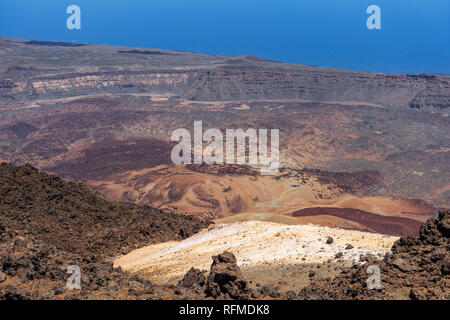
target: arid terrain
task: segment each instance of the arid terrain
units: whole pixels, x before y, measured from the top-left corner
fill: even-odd
[[[237,264],[246,278],[261,283],[273,283],[283,288],[297,291],[309,283],[309,270],[314,269],[320,271],[320,264],[329,275],[336,273],[335,266],[351,266],[362,255],[369,255],[383,257],[385,253],[389,251],[393,243],[399,238],[373,233],[369,233],[308,225],[301,225],[289,226],[276,223],[260,222],[251,221],[240,223],[214,225],[208,229],[180,242],[165,242],[136,250],[116,260],[115,265],[129,271],[137,273],[157,284],[175,284],[192,267],[207,270],[211,263],[211,257],[226,250],[235,254],[239,259]],[[333,238],[333,243],[327,244],[329,238]]]
[[[19,167],[3,163],[0,166],[0,299],[65,299],[114,298],[133,299],[142,295],[147,296],[155,292],[151,282],[113,268],[111,259],[141,246],[162,241],[177,240],[189,237],[208,225],[194,218],[167,213],[163,214],[158,210],[148,207],[131,204],[110,202],[87,186],[64,181],[57,177],[47,175],[28,165]],[[70,265],[77,265],[81,270],[81,290],[70,291],[66,286],[66,282],[70,275],[65,272]]]
[[[203,216],[222,218],[238,214],[242,218],[265,213],[291,217],[300,223],[306,219],[325,226],[352,226],[359,230],[375,231],[373,221],[380,218],[384,225],[405,219],[405,228],[387,232],[396,236],[416,230],[438,207],[449,206],[449,133],[450,77],[443,75],[398,75],[376,74],[287,64],[246,57],[221,57],[173,51],[45,42],[0,38],[0,115],[0,160],[17,164],[31,163],[39,168],[64,178],[94,186],[110,199],[133,202]],[[174,166],[170,158],[171,144],[168,137],[177,128],[191,128],[195,120],[202,120],[204,128],[276,128],[280,130],[281,173],[272,177],[262,177],[253,170],[241,167]],[[351,208],[343,215],[321,210],[320,217],[302,209],[312,207]],[[362,212],[379,216],[361,217]],[[396,219],[384,218],[393,215]]]
[[[88,187],[45,174],[28,165],[19,167],[8,164],[0,164],[0,300],[46,299],[371,299],[450,299],[450,261],[449,257],[450,215],[449,210],[440,210],[421,227],[419,236],[395,237],[378,234],[309,225],[295,226],[269,222],[250,222],[210,225],[193,217],[159,211],[145,206],[107,201],[99,194]],[[380,266],[382,289],[374,290],[367,287],[367,268],[372,265]],[[66,272],[68,267],[74,265],[80,267],[80,289],[71,289],[65,286],[71,274]]]
[[[295,298],[348,298],[348,292],[325,292],[326,282],[348,284],[348,278],[339,278],[344,269],[353,268],[362,286],[368,260],[383,259],[386,270],[392,267],[390,255],[400,255],[420,269],[426,263],[436,264],[436,276],[447,281],[448,235],[443,231],[443,240],[429,244],[420,230],[435,222],[429,218],[441,209],[440,223],[446,223],[450,204],[450,118],[450,76],[439,74],[388,74],[351,71],[269,61],[249,56],[225,57],[178,51],[16,39],[0,37],[0,146],[1,196],[0,228],[2,239],[0,298],[163,298],[294,298],[286,291],[295,291]],[[183,127],[193,132],[194,121],[201,121],[204,129],[280,129],[280,170],[273,175],[263,176],[257,168],[238,164],[204,165],[175,165],[171,159],[171,133]],[[62,271],[69,261],[77,261],[86,269],[94,262],[96,270],[90,270],[87,291],[71,294],[58,287],[68,277]],[[403,276],[393,272],[394,282],[388,285],[406,288],[398,298],[448,298],[448,292],[434,282],[436,292],[405,276],[411,284],[397,282]],[[212,278],[225,264],[237,277],[224,287]],[[358,286],[354,298],[396,298],[386,293],[370,293]],[[52,278],[43,292],[32,293],[48,277]],[[51,267],[41,271],[33,257],[37,257]],[[420,263],[409,256],[423,253],[425,261]],[[428,256],[437,250],[446,251],[435,260]],[[197,269],[209,270],[212,255],[215,259],[209,275]],[[177,283],[184,276],[194,287]],[[134,281],[131,290],[126,281]]]

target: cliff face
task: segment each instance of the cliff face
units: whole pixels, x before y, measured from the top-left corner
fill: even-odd
[[[37,77],[30,80],[19,80],[13,83],[13,87],[11,89],[11,93],[19,95],[27,96],[27,94],[36,95],[75,93],[100,92],[105,89],[114,91],[123,88],[146,88],[155,91],[163,91],[163,88],[171,87],[176,90],[177,87],[186,83],[189,77],[187,73],[161,73],[157,72],[127,73],[128,72],[118,73],[112,73],[64,74],[55,76],[43,77]]]
[[[287,64],[241,57],[231,58],[170,51],[158,51],[158,54],[142,54],[142,50],[124,51],[117,47],[90,45],[69,48],[60,44],[50,45],[36,41],[28,42],[0,38],[0,73],[3,79],[0,83],[0,103],[7,101],[19,101],[49,97],[63,97],[83,94],[104,93],[137,93],[142,92],[165,93],[169,92],[191,100],[204,100],[273,99],[291,99],[322,101],[352,101],[394,107],[406,107],[438,111],[447,108],[450,104],[450,77],[443,75],[393,75],[348,71]],[[18,59],[26,61],[25,65],[18,65]]]
[[[421,76],[373,74],[320,69],[304,70],[293,68],[286,73],[286,70],[264,70],[253,68],[247,71],[237,69],[221,70],[214,71],[207,75],[199,74],[188,90],[193,99],[204,100],[253,99],[300,99],[318,101],[354,101],[396,107],[407,106],[422,109],[443,109],[450,106],[450,78],[441,76]]]

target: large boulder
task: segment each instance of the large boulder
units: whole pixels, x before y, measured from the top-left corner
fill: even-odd
[[[241,300],[249,299],[250,290],[249,290],[247,282],[236,263],[236,257],[231,253],[226,251],[221,254],[212,257],[213,261],[206,283],[206,289],[205,291],[206,295],[215,298],[229,298]]]

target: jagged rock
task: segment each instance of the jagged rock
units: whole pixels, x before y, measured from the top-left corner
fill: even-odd
[[[348,244],[345,248],[346,250],[350,250],[354,248],[351,244]]]
[[[444,214],[441,214],[440,217],[440,221],[438,227],[438,229],[445,235],[443,236],[449,237],[450,235],[450,216],[447,214],[445,217]]]
[[[280,294],[277,289],[270,285],[266,285],[262,287],[260,291],[261,291],[262,298],[263,297],[269,296],[273,298],[277,298],[280,297]]]
[[[134,292],[139,292],[144,291],[144,284],[141,283],[137,281],[133,280],[128,282],[128,289],[131,294],[136,293]]]
[[[6,287],[0,288],[0,300],[30,300],[30,295],[27,291],[23,289],[17,288],[16,287],[11,285],[7,285]]]
[[[251,298],[256,299],[258,299],[261,295],[260,290],[256,289],[252,288],[254,289],[251,289],[251,295],[250,293]]]
[[[202,287],[204,286],[206,282],[206,278],[204,274],[205,272],[198,269],[192,268],[185,274],[185,275],[182,280],[179,281],[178,285],[179,287],[190,288],[195,286],[196,287]]]
[[[5,163],[0,163],[0,199],[1,225],[9,230],[20,231],[12,240],[19,247],[24,247],[24,235],[55,247],[62,251],[79,253],[84,255],[97,254],[107,257],[116,255],[127,248],[133,248],[137,245],[143,245],[157,241],[181,240],[192,235],[210,224],[191,217],[168,213],[162,214],[159,210],[145,206],[139,206],[135,204],[110,202],[87,186],[64,181],[58,177],[46,174],[29,165],[17,166]]]
[[[317,297],[322,299],[447,299],[450,295],[450,268],[449,255],[450,242],[447,225],[450,214],[450,210],[440,210],[422,226],[419,236],[404,236],[394,243],[391,253],[385,255],[384,259],[380,261],[371,256],[361,256],[360,261],[365,263],[361,265],[356,264],[349,268],[343,270],[340,275],[332,279],[321,279],[313,280],[310,285],[302,289],[299,294],[301,299],[312,299]],[[372,290],[367,287],[366,281],[370,275],[375,275],[374,268],[367,272],[371,266],[377,266],[380,271],[382,290]]]
[[[409,297],[413,300],[422,300],[426,299],[427,295],[427,290],[424,288],[420,288],[416,289],[414,288],[410,290],[410,292]]]
[[[287,291],[286,294],[286,298],[289,300],[295,300],[297,297],[296,293],[294,291],[290,290],[291,291]]]
[[[360,255],[360,262],[375,263],[376,263],[378,259],[374,256],[369,254],[365,255]]]
[[[177,295],[184,295],[186,292],[186,288],[180,287],[174,289],[174,293]]]
[[[231,253],[226,251],[216,256],[212,256],[213,262],[206,283],[206,289],[205,291],[206,295],[215,298],[219,298],[228,295],[233,299],[248,299],[250,291],[246,280],[242,275],[240,270],[236,263],[236,257]]]
[[[404,272],[409,272],[415,269],[411,264],[404,260],[405,259],[399,258],[392,261],[392,265],[396,267],[400,270]]]
[[[2,163],[0,167],[0,299],[88,299],[92,297],[104,299],[119,298],[123,299],[152,298],[155,290],[151,282],[114,267],[111,258],[123,250],[157,238],[161,240],[167,237],[179,239],[192,233],[209,223],[199,222],[195,218],[169,214],[162,214],[158,210],[147,207],[140,207],[133,204],[120,204],[109,202],[90,189],[81,185],[63,181],[57,177],[41,173],[30,165],[18,166]],[[69,265],[79,266],[81,274],[81,290],[71,290],[65,285],[71,274],[66,272]],[[11,278],[13,286],[2,286],[5,277]],[[179,229],[185,230],[183,236],[178,233]],[[34,290],[38,284],[39,291]]]

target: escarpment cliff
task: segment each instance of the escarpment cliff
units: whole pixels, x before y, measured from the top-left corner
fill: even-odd
[[[190,100],[223,101],[245,99],[278,99],[324,101],[350,101],[392,107],[404,107],[436,111],[446,109],[450,104],[450,77],[445,75],[403,75],[370,73],[296,65],[243,57],[230,58],[171,51],[126,51],[118,47],[91,45],[69,47],[61,44],[49,45],[48,42],[13,40],[0,37],[0,73],[2,77],[0,84],[0,103],[7,101],[21,101],[39,98],[50,98],[99,93],[137,93],[141,92],[164,93],[168,92]],[[24,65],[17,65],[17,56],[28,62]]]

